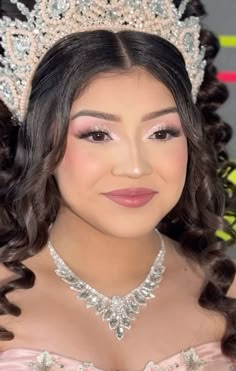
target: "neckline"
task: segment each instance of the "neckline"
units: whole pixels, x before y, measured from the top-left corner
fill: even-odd
[[[65,359],[70,360],[76,363],[76,362],[82,365],[87,363],[91,364],[89,365],[94,368],[94,371],[107,371],[104,369],[102,369],[98,367],[92,362],[88,360],[82,360],[71,357],[52,351],[51,351],[44,349],[38,349],[22,347],[14,347],[4,351],[0,351],[0,356],[3,355],[7,355],[8,353],[20,351],[25,351],[35,353],[37,353],[36,356],[45,351],[49,353],[49,355],[55,356],[60,358],[60,357]],[[171,361],[171,359],[177,357],[182,351],[186,351],[192,348],[196,351],[205,346],[215,346],[219,347],[220,350],[221,348],[221,341],[217,340],[219,341],[212,341],[195,345],[191,345],[187,348],[181,350],[167,357],[156,362],[157,361],[151,360],[147,361],[143,368],[135,371],[145,371],[150,368],[148,368],[148,364],[152,362],[155,366],[159,366],[162,363],[167,361]]]

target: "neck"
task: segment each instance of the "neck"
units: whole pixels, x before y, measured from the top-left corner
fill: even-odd
[[[133,238],[118,237],[101,231],[95,228],[77,216],[68,211],[63,210],[63,212],[59,212],[57,218],[50,231],[50,241],[57,252],[71,270],[83,280],[106,294],[121,295],[135,287],[144,280],[152,265],[161,247],[161,242],[160,238],[154,229],[148,234]],[[54,268],[54,263],[50,257],[52,268]]]

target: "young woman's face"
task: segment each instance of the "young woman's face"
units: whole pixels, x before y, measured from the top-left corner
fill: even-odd
[[[66,207],[86,223],[107,234],[123,237],[132,237],[150,232],[177,203],[181,195],[185,182],[188,156],[187,149],[187,140],[182,130],[180,118],[176,110],[176,105],[173,97],[167,88],[146,71],[136,68],[129,74],[105,74],[94,80],[87,88],[79,98],[74,101],[71,112],[71,119],[68,134],[66,151],[63,159],[55,173],[59,188]],[[152,199],[144,205],[139,207],[128,207],[118,204],[105,196],[104,193],[119,189],[139,187],[150,188],[156,192]]]

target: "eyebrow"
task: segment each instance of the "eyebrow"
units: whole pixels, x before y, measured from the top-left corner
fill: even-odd
[[[73,120],[78,117],[85,116],[90,116],[110,121],[119,122],[123,121],[122,120],[120,116],[110,113],[103,112],[94,110],[81,110],[74,114],[71,118],[71,120]],[[178,112],[177,107],[169,107],[156,111],[151,112],[146,114],[142,117],[141,122],[143,122],[148,121],[167,114],[172,113]]]

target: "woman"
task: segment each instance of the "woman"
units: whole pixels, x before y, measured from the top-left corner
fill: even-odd
[[[215,236],[216,229],[225,229],[234,236],[233,231],[223,220],[227,197],[224,193],[224,184],[218,173],[228,164],[224,145],[231,136],[230,127],[212,112],[228,97],[224,86],[216,82],[212,59],[216,51],[209,46],[206,55],[206,73],[195,104],[189,73],[183,57],[175,45],[159,36],[147,32],[96,30],[67,35],[48,49],[36,69],[30,88],[29,98],[20,103],[21,112],[10,111],[7,100],[2,102],[1,119],[2,134],[1,211],[1,315],[0,370],[78,370],[167,371],[175,369],[184,370],[225,371],[234,370],[236,351],[236,304],[235,264],[226,255],[226,244]],[[183,17],[203,11],[199,2],[191,2]]]

